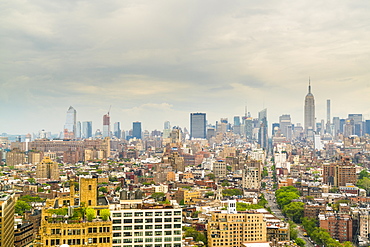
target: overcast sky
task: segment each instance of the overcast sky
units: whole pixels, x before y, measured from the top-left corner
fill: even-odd
[[[291,114],[293,122],[303,122],[303,106],[310,76],[315,99],[317,120],[326,119],[326,100],[331,98],[332,116],[346,117],[348,113],[363,113],[365,118],[370,119],[370,1],[362,1],[209,1],[205,0],[197,1],[132,1],[112,0],[102,1],[84,0],[57,1],[43,0],[0,1],[0,133],[19,134],[31,133],[43,129],[55,133],[63,130],[69,105],[77,109],[77,121],[93,121],[93,130],[102,129],[102,117],[110,108],[111,123],[119,121],[125,130],[132,128],[132,121],[141,121],[144,129],[162,129],[164,120],[169,120],[174,125],[188,128],[190,112],[206,112],[208,121],[212,123],[226,116],[231,122],[234,115],[243,115],[246,104],[253,117],[257,117],[260,110],[267,107],[269,123],[277,122],[280,115]]]

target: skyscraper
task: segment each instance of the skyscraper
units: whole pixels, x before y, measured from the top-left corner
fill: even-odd
[[[292,134],[293,133],[288,133],[289,130],[291,132],[292,128],[291,127],[292,123],[291,122],[291,118],[289,114],[285,114],[279,117],[279,125],[281,130],[281,134],[287,138],[287,140],[291,140],[287,137],[290,137],[291,139]]]
[[[75,137],[79,139],[81,138],[81,122],[79,121],[77,121],[76,128],[76,136]]]
[[[311,93],[311,89],[310,80],[309,82],[308,93],[305,98],[304,115],[304,123],[305,133],[307,134],[309,130],[314,131],[315,131],[315,102],[313,94]]]
[[[106,137],[110,137],[110,119],[109,112],[103,116],[103,138]]]
[[[268,147],[268,130],[267,113],[267,109],[263,109],[265,110],[260,111],[258,115],[259,128],[258,137],[258,144],[260,144],[260,147],[267,151]]]
[[[132,136],[138,139],[141,139],[142,137],[142,133],[141,122],[137,121],[135,122],[133,122],[133,131]]]
[[[88,138],[92,137],[92,122],[90,121],[84,121],[82,124],[82,138]]]
[[[121,135],[120,122],[115,122],[114,125],[114,136],[119,139],[121,138]]]
[[[71,106],[70,106],[67,112],[66,118],[66,122],[64,126],[64,138],[67,139],[74,139],[76,135],[76,110]]]
[[[206,137],[206,113],[191,113],[190,116],[190,138],[198,138],[205,139]]]
[[[330,99],[328,99],[327,102],[327,118],[326,129],[326,133],[331,134],[332,134],[331,128],[330,117],[331,119],[330,114]]]

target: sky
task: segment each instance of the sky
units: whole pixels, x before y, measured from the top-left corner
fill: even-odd
[[[209,1],[179,0],[175,1],[73,0],[58,1],[42,0],[13,0],[0,2],[0,133],[21,134],[36,132],[42,129],[56,133],[62,131],[69,106],[73,106],[77,111],[77,121],[93,121],[93,130],[102,129],[102,118],[110,109],[111,123],[120,122],[123,130],[131,130],[133,121],[141,121],[144,130],[163,129],[163,122],[169,120],[172,126],[189,127],[189,116],[191,112],[205,112],[209,123],[213,124],[221,118],[228,118],[231,123],[234,116],[243,116],[246,108],[255,118],[262,109],[267,108],[269,123],[278,122],[278,117],[283,114],[290,114],[294,123],[303,123],[304,98],[307,93],[309,77],[311,78],[312,92],[315,96],[317,120],[326,119],[326,100],[330,98],[332,116],[344,118],[350,113],[362,113],[366,119],[370,119],[370,1],[344,1],[340,0],[316,1],[267,0],[261,1]]]

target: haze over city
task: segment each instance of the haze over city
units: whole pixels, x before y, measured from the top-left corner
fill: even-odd
[[[264,108],[268,109],[269,123],[276,122],[281,114],[290,114],[293,122],[303,123],[303,107],[308,85],[308,78],[311,77],[312,91],[315,96],[317,121],[325,119],[326,99],[332,99],[332,116],[345,118],[348,113],[362,113],[365,119],[369,119],[370,90],[369,81],[369,57],[370,51],[369,14],[370,4],[366,1],[355,2],[339,1],[311,2],[271,1],[236,2],[216,1],[104,1],[37,1],[27,2],[15,0],[0,3],[0,51],[1,55],[0,78],[0,131],[12,134],[23,134],[43,129],[55,133],[62,132],[67,109],[71,104],[77,111],[77,120],[82,121],[93,121],[94,131],[102,126],[102,116],[107,113],[111,104],[111,123],[120,121],[124,130],[132,128],[132,121],[141,121],[145,130],[162,129],[164,120],[169,120],[171,124],[189,128],[189,112],[206,112],[208,121],[213,123],[223,117],[231,119],[236,115],[243,116],[246,105],[253,118]]]

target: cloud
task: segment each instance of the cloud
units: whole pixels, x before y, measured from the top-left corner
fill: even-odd
[[[290,113],[294,121],[303,122],[303,100],[307,90],[308,76],[312,77],[313,91],[316,98],[318,119],[325,118],[325,100],[331,98],[334,115],[345,117],[348,112],[362,112],[368,114],[369,99],[364,94],[368,89],[370,45],[369,18],[370,3],[365,2],[327,1],[323,2],[301,1],[255,1],[251,2],[199,1],[128,1],[110,0],[106,2],[81,0],[64,2],[41,0],[27,2],[16,0],[0,3],[0,52],[2,56],[0,63],[0,104],[7,107],[1,107],[0,114],[9,118],[0,120],[0,131],[13,133],[35,131],[42,127],[57,132],[65,122],[65,112],[69,105],[74,105],[81,119],[90,119],[100,125],[101,117],[110,105],[117,107],[117,121],[125,122],[128,129],[132,119],[142,119],[148,129],[160,128],[168,113],[180,125],[188,126],[189,112],[198,111],[207,112],[211,122],[223,117],[231,118],[235,115],[243,115],[246,103],[254,116],[264,107],[268,108],[270,122],[277,121],[279,114]],[[353,97],[356,103],[353,107],[342,101],[349,96]],[[49,112],[58,112],[58,116],[39,122]],[[24,117],[31,120],[24,126]]]

